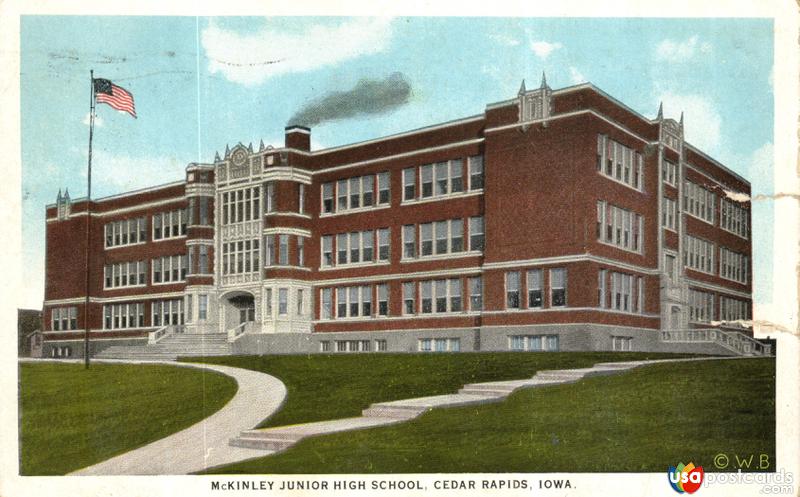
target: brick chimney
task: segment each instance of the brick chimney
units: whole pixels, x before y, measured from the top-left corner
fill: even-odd
[[[305,151],[310,151],[310,128],[297,125],[293,125],[285,127],[285,148],[292,148]]]

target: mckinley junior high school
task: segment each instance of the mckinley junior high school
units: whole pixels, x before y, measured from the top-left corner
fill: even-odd
[[[482,114],[349,145],[311,151],[310,128],[287,126],[283,147],[237,144],[207,163],[188,163],[183,180],[90,201],[61,195],[46,210],[46,275],[42,330],[36,342],[43,357],[81,356],[85,326],[90,326],[90,354],[106,358],[230,354],[510,351],[661,351],[730,354],[764,353],[750,330],[739,323],[752,317],[750,182],[684,140],[684,120],[642,116],[590,83],[554,90],[543,80],[537,89],[522,88],[514,99],[488,104]]]

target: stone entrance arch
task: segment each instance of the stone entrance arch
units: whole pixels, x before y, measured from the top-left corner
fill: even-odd
[[[221,319],[223,331],[228,331],[246,322],[255,322],[256,318],[256,298],[254,294],[245,290],[233,290],[220,295],[220,306],[222,311]]]

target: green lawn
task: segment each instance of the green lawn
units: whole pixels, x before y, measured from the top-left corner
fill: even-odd
[[[438,394],[453,393],[467,383],[532,377],[538,370],[588,367],[598,362],[653,358],[678,357],[671,354],[594,352],[544,353],[529,353],[502,352],[496,353],[420,354],[347,354],[292,356],[234,356],[205,358],[204,362],[232,366],[264,372],[279,378],[286,385],[288,393],[286,404],[277,414],[261,423],[260,427],[277,426],[357,416],[372,403]]]
[[[151,365],[93,364],[87,372],[82,364],[60,363],[21,363],[19,384],[21,422],[20,445],[20,474],[25,475],[60,475],[88,466],[159,439],[194,424],[224,406],[237,391],[236,380],[217,373],[189,368]]]
[[[434,410],[410,422],[381,428],[330,435],[308,439],[282,453],[215,469],[213,473],[307,473],[311,467],[314,473],[545,472],[662,472],[670,465],[690,461],[714,472],[713,458],[717,453],[736,454],[768,454],[774,472],[775,446],[775,359],[743,359],[654,365],[613,376],[589,378],[573,384],[518,391],[503,403],[461,408]],[[539,365],[567,367],[597,361],[597,356],[545,354],[508,355],[486,359],[494,375],[507,376],[500,364],[515,363],[520,377]],[[338,370],[330,370],[325,385],[354,382],[359,376],[348,370],[343,378]],[[417,376],[427,379],[434,370],[420,356],[411,361],[419,368]],[[371,378],[388,373],[385,369],[375,374],[368,365],[361,369],[361,376]],[[434,358],[456,361],[456,356]],[[452,379],[453,373],[442,376]]]

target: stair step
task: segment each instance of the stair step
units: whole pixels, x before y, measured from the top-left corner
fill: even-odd
[[[417,417],[429,409],[427,407],[407,406],[388,406],[377,404],[378,405],[373,405],[362,411],[362,416],[367,417],[384,417],[398,419],[412,419]]]
[[[237,447],[266,450],[275,451],[283,450],[293,445],[296,442],[287,440],[270,439],[247,437],[241,437],[241,436],[229,440],[229,445]]]

